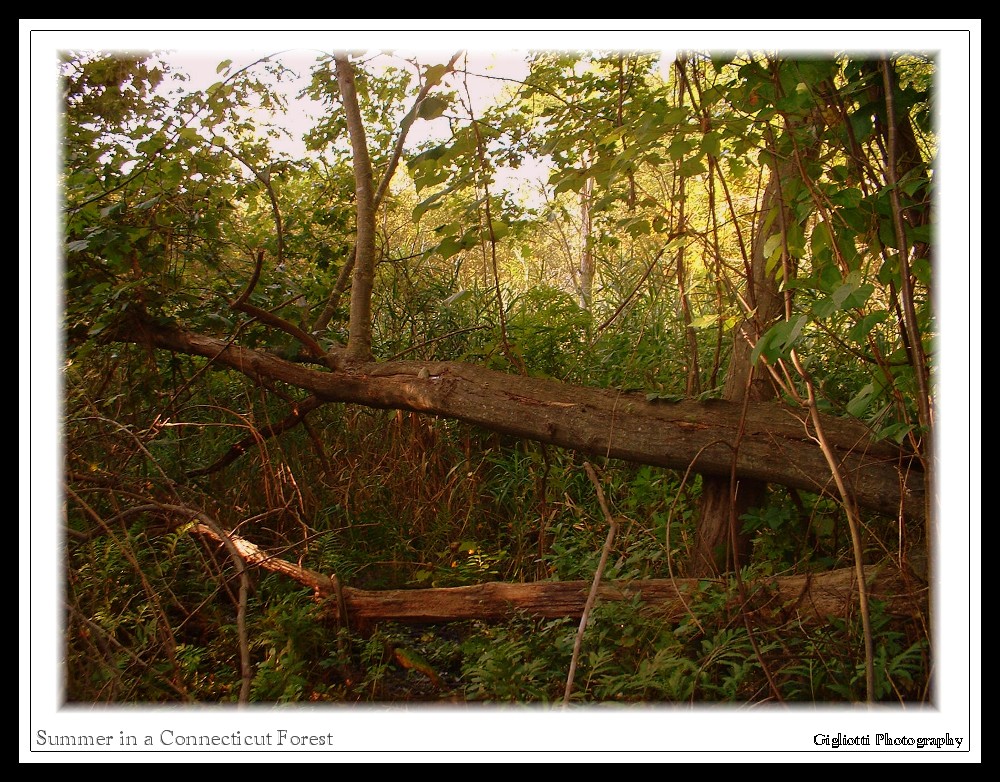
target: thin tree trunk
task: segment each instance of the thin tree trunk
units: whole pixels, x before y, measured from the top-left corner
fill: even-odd
[[[685,392],[688,397],[698,396],[701,392],[700,372],[697,335],[691,326],[692,318],[689,297],[687,291],[686,278],[685,247],[682,243],[677,249],[676,260],[676,274],[680,315],[683,323],[688,351],[686,370]],[[685,197],[685,179],[681,175],[678,188],[679,202],[677,232],[682,233],[686,230]]]
[[[581,250],[579,268],[580,294],[580,304],[583,309],[590,311],[592,306],[593,292],[593,284],[596,268],[591,239],[592,229],[591,204],[594,181],[588,177],[580,194],[581,234]]]
[[[349,359],[363,361],[371,358],[372,331],[371,298],[374,280],[375,228],[375,199],[371,163],[354,80],[354,70],[346,54],[338,53],[335,57],[337,79],[343,102],[353,153],[356,199],[357,238],[355,245],[355,260],[351,293],[349,332],[347,355]]]
[[[794,162],[785,162],[772,172],[763,196],[751,250],[751,274],[747,281],[745,297],[751,313],[737,328],[731,358],[723,391],[723,399],[741,403],[747,395],[752,402],[768,401],[775,397],[775,390],[768,376],[754,373],[751,357],[754,345],[763,333],[783,315],[783,300],[774,274],[769,272],[763,246],[769,235],[766,229],[769,211],[780,203],[780,177],[793,175],[795,168]],[[709,576],[739,568],[748,562],[751,551],[751,537],[742,531],[741,517],[751,508],[762,504],[766,493],[766,483],[744,479],[734,483],[727,477],[705,476],[693,556],[688,564],[688,573],[693,576]],[[784,220],[773,222],[771,232],[792,219],[786,208]]]
[[[428,78],[420,89],[409,111],[401,122],[395,145],[390,159],[386,167],[373,199],[372,212],[377,211],[387,191],[401,158],[407,134],[417,116],[420,105],[432,89],[439,84],[442,73],[435,79]],[[350,255],[343,266],[329,298],[323,310],[312,327],[313,332],[325,329],[339,305],[340,299],[347,287],[354,270],[357,247],[352,247]],[[450,72],[461,54],[456,52],[447,65],[445,73]],[[374,231],[374,216],[371,223]],[[359,119],[357,125],[361,127]]]

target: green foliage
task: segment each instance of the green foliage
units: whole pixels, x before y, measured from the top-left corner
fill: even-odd
[[[724,588],[710,587],[688,597],[689,615],[678,623],[667,623],[650,614],[639,601],[598,604],[586,629],[574,680],[573,703],[706,702],[763,702],[776,697],[764,672],[764,665],[779,688],[777,695],[789,702],[861,701],[865,694],[863,644],[859,621],[848,625],[835,619],[828,627],[799,624],[773,628],[753,627],[725,622],[718,611],[734,598],[735,584]],[[522,617],[471,635],[463,645],[462,677],[468,699],[521,703],[551,703],[561,700],[578,623],[567,620],[540,621]],[[875,604],[877,644],[876,698],[887,702],[920,697],[919,682],[926,681],[926,643],[914,641]]]
[[[573,646],[573,631],[571,622],[563,620],[542,622],[528,618],[520,618],[498,628],[483,627],[479,633],[466,641],[462,648],[464,660],[462,678],[465,683],[465,694],[468,699],[518,703],[535,702],[551,702],[557,699],[564,680],[560,683],[560,676],[567,670]]]
[[[860,701],[864,699],[866,688],[863,657],[858,656],[861,639],[859,618],[849,623],[834,618],[826,628],[808,628],[797,645],[799,659],[789,664],[786,670],[787,680],[785,687],[788,700],[808,702],[826,701]],[[927,680],[927,642],[925,638],[913,641],[908,634],[893,626],[877,601],[872,612],[872,633],[875,644],[875,669],[874,692],[877,701],[898,701],[923,698]]]
[[[157,57],[68,52],[62,64],[64,99],[65,460],[67,476],[67,694],[72,702],[236,701],[240,676],[233,565],[166,504],[198,507],[272,554],[364,589],[460,586],[499,580],[592,580],[608,528],[578,454],[409,413],[325,405],[276,438],[268,429],[305,399],[299,390],[221,371],[214,361],[132,345],[137,315],[301,361],[303,348],[290,333],[233,309],[264,256],[250,304],[314,335],[324,348],[344,341],[349,301],[336,282],[352,257],[356,187],[332,56],[318,58],[306,92],[326,107],[306,139],[312,157],[297,162],[273,151],[276,129],[260,119],[283,111],[280,62],[219,63],[219,81],[202,91],[167,94],[160,87],[177,76]],[[901,312],[912,303],[918,344],[933,359],[932,268],[921,248],[935,240],[927,206],[933,195],[932,63],[910,56],[893,62],[893,97],[907,153],[891,191],[884,172],[886,108],[878,62],[852,58],[801,60],[741,53],[684,55],[664,80],[649,53],[532,53],[526,82],[474,117],[445,83],[445,66],[354,59],[375,177],[391,162],[402,122],[449,124],[452,134],[411,145],[379,211],[373,325],[375,354],[382,358],[460,361],[669,400],[716,395],[724,382],[735,327],[744,317],[752,238],[760,228],[764,267],[790,295],[788,316],[764,331],[751,358],[775,366],[796,354],[816,385],[822,410],[862,421],[876,434],[921,452],[920,376]],[[333,628],[308,593],[281,577],[256,571],[247,616],[255,702],[424,700],[451,697],[490,702],[553,703],[562,697],[577,623],[529,618],[451,628]],[[599,603],[587,628],[573,698],[577,703],[857,701],[865,695],[863,642],[858,622],[745,624],[735,583],[707,584],[687,597],[690,613],[675,623],[648,615],[638,602]],[[700,477],[608,461],[599,467],[619,528],[603,578],[625,580],[672,577],[692,549],[699,516]],[[850,561],[842,509],[831,499],[774,490],[741,520],[755,545],[745,583],[777,573],[817,571]],[[877,700],[924,701],[931,664],[926,637],[875,606]],[[551,162],[543,206],[529,206],[506,187],[502,172],[536,156]],[[865,518],[865,558],[879,562],[916,531],[894,519]],[[781,203],[758,224],[759,181],[796,154],[801,164],[781,180]],[[584,244],[597,263],[592,295],[584,308],[579,269]],[[906,212],[904,236],[895,234],[893,194]],[[436,86],[419,105],[413,103],[422,82]],[[328,305],[333,317],[313,329]]]
[[[308,594],[290,589],[285,579],[271,575],[262,580],[259,590],[259,598],[252,603],[250,613],[253,618],[250,629],[253,638],[252,653],[257,661],[251,688],[251,699],[256,702],[298,702],[327,699],[336,685],[336,670],[347,662],[342,658],[335,633]]]

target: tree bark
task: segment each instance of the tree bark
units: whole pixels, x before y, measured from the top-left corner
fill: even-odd
[[[759,338],[783,313],[783,304],[774,273],[768,272],[764,244],[770,233],[766,230],[768,214],[776,206],[785,210],[785,219],[773,221],[776,229],[792,218],[789,212],[781,203],[780,178],[794,174],[795,164],[790,161],[773,170],[765,190],[752,245],[750,267],[744,297],[752,311],[736,329],[732,353],[723,392],[723,399],[738,403],[746,396],[752,402],[763,402],[775,398],[775,390],[769,378],[755,373],[751,358],[753,348]],[[737,569],[749,561],[751,550],[751,537],[742,531],[741,516],[754,507],[762,504],[766,494],[766,482],[742,480],[734,485],[730,476],[707,476],[703,481],[700,515],[695,537],[695,550],[687,574],[694,576],[706,576]]]
[[[592,177],[588,177],[585,182],[580,194],[581,236],[579,271],[580,289],[580,306],[589,313],[592,307],[593,289],[596,267],[592,243],[592,216],[591,212],[594,181]],[[585,163],[589,163],[589,154],[585,159]]]
[[[372,326],[371,319],[371,297],[374,281],[375,225],[375,198],[371,163],[354,81],[354,70],[346,54],[337,54],[335,58],[337,79],[341,94],[353,152],[356,200],[357,237],[355,245],[353,279],[350,303],[349,337],[347,351],[350,358],[360,360],[371,359]]]
[[[543,618],[580,618],[592,584],[586,581],[517,583],[495,582],[461,587],[407,590],[370,591],[343,587],[342,592],[351,627],[385,621],[432,623],[472,619],[504,620],[520,612]],[[857,585],[853,567],[818,574],[789,576],[754,582],[749,604],[741,605],[735,595],[730,610],[748,610],[754,618],[770,626],[789,621],[824,622],[830,617],[847,618],[857,611]],[[691,611],[688,607],[699,591],[718,584],[694,578],[678,579],[646,579],[627,582],[604,582],[599,586],[597,599],[602,602],[626,601],[637,597],[645,604],[649,614],[671,621],[679,621]],[[907,587],[898,570],[872,566],[865,570],[872,595],[883,602],[886,613],[902,617],[916,617],[926,604],[926,587]]]
[[[521,612],[541,618],[580,618],[592,584],[585,581],[545,581],[523,584],[494,582],[462,587],[401,590],[363,590],[340,585],[336,579],[273,557],[242,538],[231,535],[232,543],[250,565],[281,573],[313,589],[316,599],[325,602],[332,619],[359,629],[378,622],[441,623],[473,619],[498,622]],[[755,581],[745,604],[734,595],[731,610],[749,612],[753,619],[769,625],[791,621],[823,622],[832,617],[847,618],[856,610],[857,576],[852,567],[820,573],[779,577]],[[696,578],[604,582],[598,587],[597,599],[606,603],[640,598],[649,614],[674,622],[684,618],[700,591],[721,585]],[[903,573],[890,563],[868,566],[864,572],[870,594],[883,602],[883,610],[890,615],[913,618],[926,611],[928,592],[925,583]],[[201,523],[193,531],[219,540],[217,533]]]
[[[345,402],[386,409],[400,409],[460,420],[494,431],[594,455],[726,478],[734,467],[740,479],[776,483],[839,499],[827,461],[813,437],[806,414],[775,402],[751,402],[744,420],[742,404],[720,400],[667,402],[647,400],[644,394],[575,386],[548,379],[510,375],[458,362],[392,362],[350,363],[334,371],[314,369],[266,353],[235,346],[223,340],[145,321],[118,335],[121,340],[201,356],[260,381],[282,381],[302,389],[327,402]],[[923,519],[923,485],[919,462],[891,443],[876,441],[860,422],[824,416],[823,427],[837,455],[844,475],[859,506],[885,514]],[[742,420],[743,433],[738,450],[733,454]]]

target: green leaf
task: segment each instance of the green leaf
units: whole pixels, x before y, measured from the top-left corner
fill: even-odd
[[[855,288],[844,300],[842,304],[842,309],[860,308],[864,306],[868,299],[874,291],[874,286],[870,284],[863,284]]]
[[[413,209],[412,214],[412,218],[414,222],[418,222],[426,212],[432,209],[440,207],[441,204],[436,203],[445,193],[445,191],[440,191],[433,194],[416,205]]]
[[[859,344],[863,344],[867,341],[867,337],[874,327],[878,324],[887,320],[889,313],[883,309],[866,315],[857,323],[851,328],[847,335],[849,340]]]
[[[863,194],[859,189],[848,187],[840,190],[830,196],[830,201],[834,204],[854,209],[859,206],[863,198]]]
[[[857,282],[850,279],[833,289],[829,297],[818,302],[813,308],[813,316],[820,318],[828,317],[836,312],[863,307],[874,290],[874,286],[870,284],[858,285]]]
[[[554,191],[554,196],[564,192],[578,192],[583,186],[587,178],[587,173],[574,170],[561,175],[555,172],[550,178],[549,183],[553,184],[557,181]]]
[[[612,144],[620,140],[627,129],[625,125],[620,127],[616,128],[606,134],[598,140],[598,144],[604,146]]]
[[[681,160],[684,156],[694,148],[695,142],[685,138],[681,137],[675,139],[668,148],[668,153],[671,159],[675,161]]]
[[[908,433],[916,428],[914,425],[899,422],[888,426],[878,432],[879,439],[893,439],[897,444],[901,444],[906,437]]]
[[[872,115],[872,111],[859,110],[849,115],[849,120],[854,136],[860,142],[866,141],[871,135],[873,130]]]
[[[445,260],[466,249],[474,245],[478,239],[473,235],[467,234],[462,237],[450,236],[446,237],[439,245],[437,249],[438,254]]]
[[[420,153],[407,163],[408,168],[412,171],[428,163],[440,160],[448,151],[448,146],[445,144],[441,144]]]
[[[785,354],[794,345],[801,333],[807,321],[806,314],[800,314],[792,320],[779,322],[773,326],[760,338],[755,346],[751,356],[751,363],[756,363],[762,354],[770,363]]]
[[[716,314],[702,316],[693,319],[689,325],[690,328],[697,329],[707,328],[716,325],[719,320],[719,316]]]
[[[921,284],[930,285],[932,268],[930,262],[927,258],[919,258],[914,260],[911,266],[911,270],[913,274]]]
[[[663,119],[664,124],[671,125],[676,125],[685,121],[688,117],[688,109],[684,107],[677,107],[669,109],[665,113]]]
[[[790,325],[784,338],[783,345],[783,350],[789,349],[799,337],[807,321],[806,315],[801,314],[793,320],[788,322]]]
[[[932,226],[928,224],[914,227],[906,226],[906,232],[907,236],[910,241],[915,242],[929,243],[932,238]]]
[[[747,166],[745,162],[742,158],[728,158],[727,160],[728,168],[734,178],[742,178],[745,174],[747,170]]]
[[[179,137],[193,144],[201,143],[204,140],[199,133],[197,129],[189,127],[179,129],[178,134]]]
[[[928,185],[928,182],[926,178],[916,177],[904,182],[899,182],[899,188],[909,196],[913,196],[920,189]]]
[[[855,285],[848,283],[844,283],[834,291],[831,297],[834,304],[837,309],[841,309],[845,300],[855,291]]]
[[[216,73],[220,73],[225,70],[228,70],[232,63],[232,59],[228,59],[223,61],[217,66]]]
[[[690,177],[705,173],[707,169],[703,162],[698,158],[688,158],[681,163],[679,170],[679,175],[686,177]]]
[[[447,100],[439,96],[428,96],[423,99],[419,105],[417,113],[420,118],[426,120],[431,120],[441,116],[451,103]]]
[[[853,417],[860,418],[876,396],[876,388],[870,383],[864,386],[848,403],[846,408],[848,413]]]
[[[721,152],[721,135],[714,131],[707,132],[702,140],[701,147],[702,151],[717,158]]]
[[[843,281],[843,278],[839,269],[835,265],[831,264],[820,269],[817,275],[817,282],[819,289],[831,294]]]
[[[717,53],[710,55],[710,58],[713,68],[716,72],[720,72],[725,66],[731,63],[734,55]]]
[[[443,76],[447,71],[446,65],[442,64],[428,66],[426,69],[425,74],[426,83],[433,86],[438,84]]]
[[[786,228],[786,242],[789,254],[793,257],[799,258],[805,255],[805,240],[804,231],[801,223],[793,222]]]
[[[510,225],[498,220],[492,220],[492,228],[493,238],[498,240],[503,238],[510,233]],[[485,238],[489,239],[489,232],[487,229]]]
[[[810,249],[814,264],[818,266],[822,263],[829,263],[832,259],[832,241],[829,229],[825,222],[821,222],[815,226],[810,238]]]
[[[831,297],[826,297],[815,303],[811,310],[813,316],[818,319],[823,319],[827,318],[836,312],[838,308]]]
[[[780,252],[783,245],[783,238],[780,232],[772,235],[765,241],[764,248],[764,257],[770,259],[775,253]]]
[[[630,236],[636,237],[644,235],[648,235],[651,231],[651,227],[649,221],[641,219],[627,221],[626,229]]]

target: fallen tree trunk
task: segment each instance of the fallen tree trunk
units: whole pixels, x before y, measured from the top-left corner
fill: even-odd
[[[343,600],[352,626],[384,621],[435,623],[473,619],[502,620],[519,613],[545,618],[580,618],[591,584],[587,581],[539,582],[520,584],[495,582],[463,587],[408,590],[369,591],[342,587]],[[791,576],[760,581],[750,585],[749,605],[741,607],[735,602],[728,607],[736,614],[742,608],[771,624],[797,619],[808,621],[824,621],[831,617],[847,618],[857,611],[857,583],[853,567],[818,574]],[[604,582],[599,586],[598,602],[618,602],[638,598],[650,613],[670,621],[679,621],[692,610],[689,606],[699,592],[719,586],[719,582],[694,579],[650,579],[625,582]],[[886,602],[886,612],[899,616],[915,617],[920,609],[921,594],[905,588],[899,572],[873,567],[866,568],[871,598]]]
[[[604,457],[718,476],[729,476],[736,450],[736,474],[742,478],[770,482],[841,499],[833,483],[830,468],[815,439],[807,414],[775,402],[750,403],[737,450],[742,405],[721,400],[649,401],[644,394],[575,386],[552,380],[510,375],[459,362],[383,362],[350,364],[333,371],[310,368],[264,352],[243,348],[218,339],[145,321],[119,339],[205,357],[255,379],[290,383],[328,402],[354,403],[376,408],[402,409],[464,421],[494,431]],[[884,514],[922,520],[924,515],[923,482],[919,461],[891,443],[875,440],[869,430],[858,422],[829,416],[822,418],[826,437],[835,451],[847,485],[858,505]]]
[[[273,557],[245,539],[231,536],[232,543],[249,564],[285,575],[313,589],[317,600],[323,601],[334,621],[353,627],[368,627],[377,622],[438,623],[475,619],[487,621],[499,621],[521,613],[543,618],[580,618],[591,586],[587,581],[516,583],[494,582],[471,586],[406,590],[362,590],[341,585],[336,579]],[[822,573],[776,577],[747,584],[747,603],[740,605],[735,595],[728,608],[734,612],[746,611],[770,624],[796,620],[821,623],[831,617],[848,618],[857,610],[857,582],[854,568],[844,568]],[[639,599],[649,613],[676,622],[688,614],[699,593],[721,587],[723,580],[681,578],[604,582],[599,587],[598,600],[603,602]],[[886,613],[911,619],[927,611],[927,586],[890,564],[869,566],[865,570],[870,599],[883,602]],[[193,531],[218,540],[218,536],[205,524],[196,524]]]

